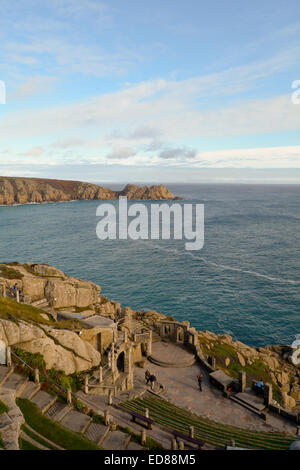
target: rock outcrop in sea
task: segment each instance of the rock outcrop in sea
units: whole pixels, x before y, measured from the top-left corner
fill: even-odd
[[[127,196],[128,199],[135,200],[172,200],[181,198],[174,198],[173,194],[163,185],[156,185],[149,187],[130,184],[126,185],[122,191],[115,191],[105,187],[94,184],[82,182],[35,178],[0,177],[0,205],[7,205],[33,203],[54,202],[59,202],[75,200],[114,200],[119,198],[119,196]]]

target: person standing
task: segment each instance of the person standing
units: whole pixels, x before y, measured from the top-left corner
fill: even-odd
[[[203,376],[200,372],[200,375],[197,377],[199,389],[202,393],[203,390],[202,389]]]
[[[18,286],[16,282],[13,287],[14,295],[15,298],[17,298],[17,294]]]
[[[146,386],[147,385],[148,385],[150,378],[151,374],[149,370],[146,370],[145,375]]]

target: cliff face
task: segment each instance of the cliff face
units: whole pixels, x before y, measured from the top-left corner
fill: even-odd
[[[133,200],[152,200],[175,199],[172,193],[162,185],[153,186],[149,187],[145,186],[141,187],[136,185],[128,185],[121,191],[116,191],[100,186],[93,184],[75,181],[71,181],[31,178],[0,177],[0,205],[6,205],[32,203],[53,202],[57,202],[75,200],[108,200],[117,199],[121,195]]]

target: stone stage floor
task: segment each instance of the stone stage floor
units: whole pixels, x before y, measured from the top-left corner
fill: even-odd
[[[223,397],[221,392],[210,385],[206,371],[200,368],[197,363],[190,367],[178,368],[161,367],[148,361],[144,369],[135,369],[135,375],[140,381],[144,379],[145,370],[149,369],[152,374],[156,375],[158,382],[165,386],[168,396],[173,403],[177,405],[185,408],[199,415],[220,423],[236,426],[249,429],[269,432],[273,431],[290,433],[295,434],[296,430],[296,426],[281,418],[268,414],[267,423],[250,411],[245,409],[239,405]],[[153,354],[156,358],[163,352],[162,360],[166,362],[174,362],[174,357],[179,358],[181,348],[178,346],[178,355],[174,350],[174,344],[157,342],[153,344]],[[199,391],[197,379],[198,372],[202,372],[204,378],[203,383],[203,392]]]

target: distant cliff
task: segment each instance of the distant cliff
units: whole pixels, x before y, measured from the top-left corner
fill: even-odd
[[[127,196],[128,199],[135,200],[172,200],[181,198],[174,198],[173,194],[163,185],[157,185],[149,187],[128,184],[122,191],[114,191],[108,188],[93,184],[76,181],[72,181],[48,179],[8,177],[0,177],[0,205],[6,205],[31,203],[56,202],[75,200],[108,200],[117,199],[121,196]]]

